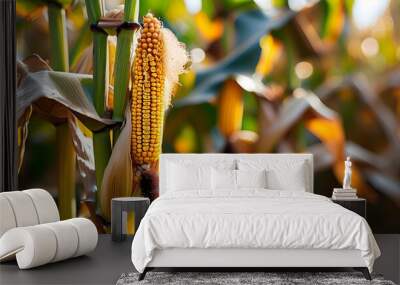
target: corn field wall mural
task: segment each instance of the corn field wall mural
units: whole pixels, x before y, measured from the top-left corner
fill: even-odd
[[[45,187],[56,198],[62,218],[85,216],[93,220],[101,232],[109,231],[111,198],[121,196],[145,196],[155,200],[158,194],[158,157],[161,152],[185,153],[190,152],[260,153],[307,152],[314,154],[315,193],[330,196],[333,188],[342,185],[345,156],[351,156],[353,163],[353,184],[360,196],[368,200],[368,220],[375,233],[400,233],[400,1],[326,0],[316,1],[276,0],[177,0],[171,1],[145,0],[55,0],[45,1],[17,0],[17,94],[19,165],[19,188]]]

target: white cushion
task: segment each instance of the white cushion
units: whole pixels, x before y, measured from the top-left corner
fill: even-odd
[[[73,219],[47,224],[43,224],[26,227],[20,227],[14,228],[6,232],[0,239],[0,261],[7,260],[15,256],[20,269],[26,269],[36,267],[47,263],[54,262],[85,254],[93,250],[97,246],[98,236],[96,228],[90,220],[82,218],[75,218]]]
[[[11,229],[16,227],[17,226],[13,210],[9,201],[2,195],[0,195],[0,237],[6,232]]]
[[[263,170],[236,170],[237,182],[237,187],[240,188],[267,188],[267,172],[264,168]]]
[[[289,171],[285,172],[278,170],[269,170],[267,173],[267,180],[268,188],[274,190],[278,190],[301,191],[306,191],[307,186],[307,182],[304,173],[305,172],[304,167],[298,165],[296,168],[288,170]]]
[[[159,188],[161,196],[168,191],[168,181],[169,179],[168,166],[170,162],[179,163],[188,166],[194,165],[197,166],[209,166],[221,169],[241,169],[245,170],[254,169],[259,170],[263,169],[272,170],[276,169],[282,171],[284,173],[294,165],[304,164],[305,173],[303,178],[304,182],[298,181],[295,183],[296,187],[290,190],[299,190],[313,193],[313,159],[311,154],[296,154],[292,153],[282,154],[273,154],[269,153],[255,154],[226,154],[206,153],[204,154],[161,154],[159,168],[160,177],[159,175],[160,186]],[[288,187],[293,188],[293,185],[282,185],[279,183],[278,187]],[[254,165],[249,168],[243,168],[243,164],[247,164]],[[240,160],[241,167],[236,167]],[[282,180],[278,180],[284,182],[287,177]],[[295,175],[290,175],[296,179]],[[273,176],[271,185],[273,185]]]
[[[4,192],[0,193],[3,197],[7,199],[13,211],[17,227],[28,226],[35,225],[39,223],[38,216],[33,202],[29,195],[23,192],[19,191],[12,191],[10,192]]]
[[[30,190],[5,192],[0,193],[0,211],[1,215],[0,224],[0,237],[8,230],[15,227],[28,226],[44,223],[59,221],[60,219],[58,210],[54,200],[48,192],[42,189],[28,189]]]
[[[75,229],[78,235],[78,246],[74,255],[72,256],[74,257],[82,255],[94,250],[96,248],[98,240],[98,235],[96,227],[90,220],[83,218],[75,218],[64,221],[71,224]]]
[[[78,244],[79,240],[77,231],[71,228],[71,224],[64,221],[62,222],[58,222],[43,224],[43,226],[48,228],[52,231],[56,238],[57,248],[55,255],[51,261],[54,262],[66,259],[74,256],[78,248]]]
[[[220,169],[212,168],[212,188],[215,190],[221,189],[228,190],[236,190],[237,186],[236,177],[236,170],[226,169]]]
[[[24,269],[39,266],[50,262],[54,262],[85,254],[93,250],[97,244],[98,235],[96,227],[90,220],[82,218],[76,218],[59,222],[59,214],[55,202],[49,193],[42,189],[31,189],[23,191],[4,192],[0,193],[0,262],[16,258],[19,268]]]
[[[0,239],[0,261],[12,259],[16,257],[17,262],[20,269],[26,269],[42,265],[51,262],[55,255],[57,250],[57,242],[53,232],[48,228],[41,225],[34,225],[36,226],[20,227],[14,228],[6,232]]]
[[[168,191],[181,191],[197,189],[197,190],[206,189],[211,189],[211,167],[203,166],[188,166],[181,164],[173,163],[169,163],[168,172],[168,183],[167,185]]]
[[[308,180],[306,174],[306,168],[307,166],[304,160],[270,160],[268,161],[264,160],[250,160],[239,159],[237,163],[238,163],[238,170],[254,170],[267,169],[267,188],[275,190],[303,191],[310,188],[308,184],[312,182]]]
[[[59,213],[55,202],[53,198],[50,193],[42,189],[30,189],[22,191],[22,192],[29,195],[32,200],[36,210],[37,216],[38,214],[39,224],[54,222],[60,220]]]
[[[212,167],[218,169],[232,169],[232,170],[236,168],[236,163],[235,159],[226,158],[222,158],[216,159],[210,161],[208,156],[199,157],[198,155],[191,154],[187,154],[181,158],[179,157],[166,160],[160,159],[160,193],[171,191],[177,191],[176,186],[178,186],[179,191],[187,189],[200,189],[199,187],[206,187],[205,190],[211,190],[211,168],[207,174],[208,178],[204,178],[203,182],[198,185],[198,183],[186,185],[183,181],[179,181],[182,175],[176,174],[174,165],[179,165],[185,168],[191,169],[198,168],[208,168]]]
[[[178,158],[170,159],[168,160],[167,167],[168,167],[170,163],[172,163],[182,165],[189,167],[212,167],[218,169],[232,169],[232,170],[236,169],[236,160],[234,159],[222,158],[215,159],[211,159],[207,156],[206,155],[200,158],[194,158],[197,156],[193,155],[182,155],[182,158]]]

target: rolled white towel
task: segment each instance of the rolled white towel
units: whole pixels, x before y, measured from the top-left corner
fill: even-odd
[[[98,239],[98,235],[96,227],[90,220],[82,218],[74,218],[74,219],[26,227],[20,227],[9,230],[0,238],[0,261],[7,260],[15,255],[20,269],[26,269],[36,267],[47,263],[54,262],[85,254],[95,249]]]

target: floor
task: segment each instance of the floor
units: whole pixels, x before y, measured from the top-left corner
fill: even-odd
[[[19,270],[15,262],[9,262],[0,265],[0,285],[19,284],[111,284],[115,284],[122,273],[135,271],[130,259],[130,250],[132,238],[128,238],[126,241],[118,243],[112,242],[110,235],[99,235],[99,241],[96,250],[87,256],[83,256],[72,259],[59,262],[28,270]]]
[[[17,284],[115,284],[121,274],[125,272],[130,272],[135,271],[130,260],[130,252],[131,238],[121,243],[113,243],[109,235],[100,235],[97,249],[89,255],[29,270],[18,270],[16,263],[14,262],[5,263],[0,265],[0,285]],[[382,252],[382,257],[376,261],[374,271],[383,274],[385,278],[393,281],[398,284],[400,283],[400,235],[375,235],[377,241]]]
[[[377,259],[374,265],[374,271],[384,275],[385,279],[391,280],[397,284],[400,284],[400,234],[376,234],[375,237],[381,251],[381,257]]]

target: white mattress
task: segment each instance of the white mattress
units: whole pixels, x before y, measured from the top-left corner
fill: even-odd
[[[167,193],[153,202],[141,223],[134,238],[132,246],[132,261],[138,272],[143,272],[144,268],[152,261],[156,250],[175,248],[185,249],[223,249],[322,249],[345,250],[359,250],[366,265],[371,272],[374,260],[381,254],[366,220],[358,215],[335,204],[325,197],[305,192],[268,190],[262,189],[249,189],[237,191],[221,191],[217,193],[210,193],[194,191],[175,192]]]

